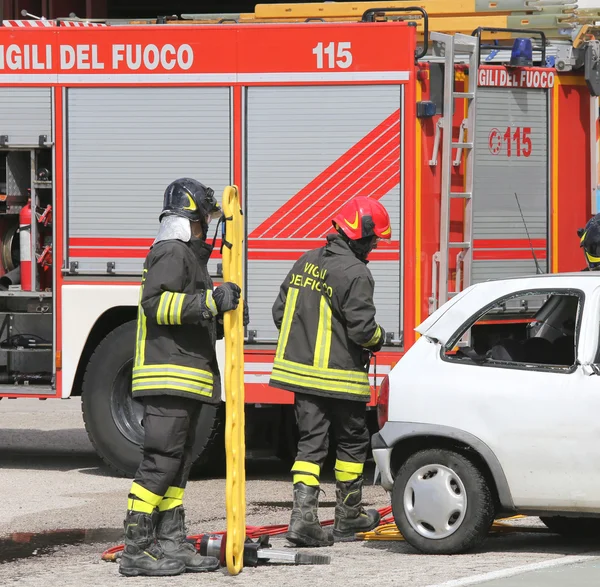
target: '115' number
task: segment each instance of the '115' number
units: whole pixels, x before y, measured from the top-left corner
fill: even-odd
[[[338,42],[340,43],[331,42],[324,48],[324,43],[320,42],[313,48],[312,52],[316,57],[318,69],[323,69],[324,65],[324,55],[327,56],[327,66],[330,70],[336,67],[347,68],[352,64],[351,42]]]

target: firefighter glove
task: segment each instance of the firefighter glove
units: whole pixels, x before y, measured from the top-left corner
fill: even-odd
[[[241,291],[240,287],[231,282],[225,282],[214,290],[212,295],[219,313],[237,309],[239,302]]]

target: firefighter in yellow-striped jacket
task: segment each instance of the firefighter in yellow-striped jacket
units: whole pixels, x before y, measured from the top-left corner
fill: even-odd
[[[193,457],[194,436],[202,404],[220,402],[220,379],[215,347],[217,338],[222,338],[222,314],[238,307],[241,289],[235,284],[227,282],[214,290],[207,266],[213,248],[206,241],[208,223],[222,214],[211,189],[191,178],[181,178],[169,185],[165,192],[159,231],[144,264],[137,325],[137,335],[132,384],[133,398],[144,403],[144,434],[143,457],[130,489],[125,527],[125,546],[118,570],[125,575],[176,575],[186,571],[215,571],[219,565],[217,558],[200,556],[186,540],[183,496]]]
[[[295,392],[295,409],[300,435],[296,460],[293,466],[293,507],[287,539],[299,546],[329,546],[335,541],[352,540],[356,532],[368,531],[377,526],[380,516],[376,510],[365,511],[362,505],[363,470],[368,451],[369,437],[366,421],[366,404],[371,399],[368,372],[371,354],[381,349],[386,334],[375,318],[374,285],[367,258],[379,239],[391,239],[390,218],[384,206],[375,199],[360,196],[350,200],[332,220],[337,234],[328,235],[326,246],[305,253],[290,271],[273,306],[273,318],[280,333],[270,382],[271,386]],[[321,468],[328,452],[328,432],[331,425],[336,438],[336,506],[333,534],[320,526],[317,513]]]

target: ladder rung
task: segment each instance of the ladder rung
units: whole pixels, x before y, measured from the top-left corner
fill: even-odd
[[[453,141],[452,146],[453,148],[472,149],[473,147],[473,143],[471,142],[463,143],[465,142],[454,143]]]
[[[467,99],[474,99],[476,95],[472,92],[453,92],[453,97],[458,99],[462,98]]]
[[[449,194],[451,198],[461,198],[468,199],[472,198],[472,193],[470,192],[450,192],[450,194]]]
[[[472,246],[470,242],[451,242],[449,243],[448,244],[449,248],[463,248],[468,249]]]

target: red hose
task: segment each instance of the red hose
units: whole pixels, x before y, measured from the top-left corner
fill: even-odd
[[[266,526],[246,526],[246,536],[251,539],[256,539],[262,536],[274,536],[286,533],[288,529],[288,525],[270,525]],[[121,544],[108,549],[102,554],[101,559],[107,561],[116,561],[118,553],[122,551],[125,546]],[[391,516],[392,508],[388,506],[378,510],[381,516],[380,525],[388,524],[393,522],[393,516]],[[194,541],[197,549],[204,534],[187,536],[188,540]],[[323,527],[333,525],[334,520],[326,520],[320,523]],[[226,531],[220,531],[216,532],[211,532],[208,534],[215,535],[224,534]]]

